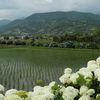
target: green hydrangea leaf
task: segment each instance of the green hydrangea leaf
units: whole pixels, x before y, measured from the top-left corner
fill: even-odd
[[[91,100],[96,100],[98,99],[91,98]]]
[[[90,82],[86,85],[89,87],[89,89],[92,83],[92,78],[88,77],[85,79],[90,79]]]
[[[19,96],[22,98],[28,98],[27,93],[26,91],[20,91],[15,94]]]
[[[37,85],[42,87],[46,86],[44,82],[42,80],[38,80],[36,83]]]
[[[80,86],[85,85],[86,85],[86,80],[84,79],[84,75],[80,74],[79,73],[79,77],[75,80],[77,80],[77,84],[82,85]]]
[[[55,100],[64,100],[61,96],[54,99]]]
[[[52,89],[55,90],[59,89],[58,83],[55,83],[53,87],[52,85]]]

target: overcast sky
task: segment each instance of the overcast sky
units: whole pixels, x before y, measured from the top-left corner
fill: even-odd
[[[85,12],[89,12],[97,14],[100,14],[100,0],[0,0],[0,19],[8,19],[13,20],[24,17],[30,16],[31,14],[45,12],[61,11],[74,11],[72,10],[76,11]]]

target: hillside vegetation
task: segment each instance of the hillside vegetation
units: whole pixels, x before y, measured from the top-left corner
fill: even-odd
[[[0,20],[0,26],[9,24],[11,21],[12,20]]]
[[[65,12],[58,11],[58,12],[39,13],[34,14],[22,20],[15,20],[8,24],[4,26],[0,27],[0,33],[1,33],[0,35],[3,36],[14,36],[19,35],[20,37],[21,33],[28,33],[28,35],[33,35],[46,34],[50,36],[56,35],[60,35],[68,33],[93,33],[93,28],[95,28],[100,27],[100,15],[98,14],[86,13],[73,11]]]

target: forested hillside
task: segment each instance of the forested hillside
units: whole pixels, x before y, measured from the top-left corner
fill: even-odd
[[[100,27],[100,15],[98,14],[87,13],[72,11],[67,12],[63,12],[59,11],[60,12],[55,12],[41,13],[37,13],[30,16],[22,20],[17,20],[13,21],[7,25],[1,27],[0,30],[1,35],[6,36],[4,35],[12,36],[12,35],[14,36],[18,34],[19,36],[22,32],[29,33],[29,35],[30,35],[47,34],[51,36],[56,35],[60,35],[68,33],[81,33],[79,34],[86,33],[91,33],[93,32],[93,28]]]
[[[0,26],[8,24],[12,21],[10,20],[0,20]]]

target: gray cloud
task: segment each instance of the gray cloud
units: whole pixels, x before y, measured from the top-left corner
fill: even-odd
[[[11,0],[10,1],[10,2],[7,0],[0,0],[0,9],[18,9],[18,6],[16,6],[16,2],[14,2],[14,0],[13,1]]]
[[[59,11],[70,11],[74,10],[76,11],[85,12],[100,13],[99,9],[100,9],[99,3],[100,5],[100,0],[8,0],[10,1],[6,0],[0,0],[0,19],[12,19],[12,20],[23,17],[26,17],[34,13],[44,12]]]

